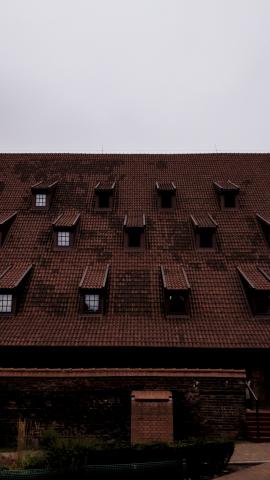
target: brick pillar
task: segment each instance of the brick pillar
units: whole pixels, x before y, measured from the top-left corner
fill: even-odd
[[[150,390],[148,391],[133,391],[131,398],[131,444],[140,443],[163,442],[173,442],[173,410],[172,393],[169,391],[160,391]]]

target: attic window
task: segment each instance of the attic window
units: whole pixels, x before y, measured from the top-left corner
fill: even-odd
[[[113,206],[113,197],[115,186],[115,182],[111,183],[100,182],[96,185],[95,190],[95,210],[100,210],[104,211],[108,210],[112,210]]]
[[[80,299],[80,312],[84,314],[104,314],[106,305],[107,297],[108,276],[109,268],[109,264],[105,268],[101,267],[86,267],[79,285]]]
[[[193,225],[195,237],[195,242],[196,248],[205,250],[212,249],[216,248],[216,230],[218,226],[213,217],[209,214],[202,216],[196,216],[191,215],[191,220]]]
[[[57,232],[57,245],[61,247],[69,247],[70,245],[70,232],[68,231],[61,231]]]
[[[53,223],[53,230],[54,248],[63,250],[70,248],[74,245],[75,241],[76,232],[79,224],[80,214],[73,212],[65,212],[58,217]]]
[[[30,271],[31,271],[32,265],[21,263],[19,263],[8,267],[0,276],[0,314],[6,315],[11,314],[15,314],[17,310],[21,297],[22,288]]]
[[[36,207],[46,207],[47,199],[47,195],[45,194],[36,194],[36,204],[35,202]]]
[[[219,197],[219,200],[221,209],[235,209],[239,207],[238,197],[240,189],[240,187],[229,180],[226,182],[214,182],[214,187]]]
[[[270,278],[269,274],[259,267],[253,266],[248,267],[237,267],[240,274],[243,285],[251,310],[254,315],[270,315]]]
[[[58,181],[50,183],[42,181],[41,181],[31,187],[32,195],[32,208],[36,209],[37,210],[47,210],[50,208],[55,191]]]
[[[0,246],[2,246],[9,231],[11,226],[15,219],[17,214],[17,212],[11,212],[13,213],[7,212],[4,212],[0,213]]]
[[[0,294],[0,313],[8,313],[12,312],[12,294]]]
[[[176,187],[174,183],[173,182],[167,183],[162,183],[156,182],[156,188],[158,195],[157,201],[158,203],[158,208],[161,209],[171,209],[175,207],[175,201]]]
[[[124,247],[131,249],[143,249],[145,246],[145,230],[146,224],[145,215],[144,214],[140,215],[126,215],[124,221]]]
[[[161,267],[162,280],[163,284],[164,300],[164,306],[166,315],[181,316],[189,314],[189,303],[190,285],[188,281],[187,276],[184,269],[180,267],[171,268],[167,268]]]
[[[270,246],[270,215],[267,214],[265,215],[258,214],[256,215],[259,222],[263,231],[265,238],[269,246]]]

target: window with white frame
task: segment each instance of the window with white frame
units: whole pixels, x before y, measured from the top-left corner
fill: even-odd
[[[100,298],[99,294],[86,294],[84,298],[85,303],[86,307],[89,312],[98,312],[100,304]]]
[[[8,313],[12,312],[12,295],[10,294],[1,294],[0,297],[0,313]]]
[[[66,231],[59,231],[57,234],[57,245],[61,247],[69,247],[70,245],[70,232]]]
[[[36,207],[46,207],[46,199],[47,195],[45,194],[36,194],[36,204],[35,202]]]

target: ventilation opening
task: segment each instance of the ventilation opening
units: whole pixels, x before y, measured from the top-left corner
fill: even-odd
[[[236,198],[235,193],[231,192],[229,192],[224,195],[224,208],[236,208]]]
[[[171,192],[162,192],[161,197],[161,208],[172,208],[172,196]]]
[[[103,193],[99,193],[98,198],[98,208],[102,209],[106,209],[110,208],[110,193],[108,192],[101,192]]]
[[[266,292],[257,292],[254,297],[253,300],[253,313],[256,314],[261,315],[265,314],[269,315],[270,313],[270,293]]]
[[[185,314],[186,312],[186,299],[184,295],[179,292],[173,292],[175,293],[170,293],[168,297],[168,313],[171,314]]]
[[[199,244],[200,248],[213,248],[213,241],[214,235],[211,229],[201,229],[200,233],[199,234]]]
[[[133,229],[128,231],[128,247],[133,248],[139,248],[141,245],[141,231],[138,229]]]

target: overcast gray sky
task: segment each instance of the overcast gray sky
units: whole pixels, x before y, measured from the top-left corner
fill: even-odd
[[[0,0],[0,152],[102,152],[137,152],[259,151],[270,151],[270,0]]]

